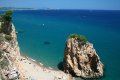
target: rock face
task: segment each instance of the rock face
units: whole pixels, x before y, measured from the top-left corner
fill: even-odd
[[[12,80],[18,78],[18,73],[17,68],[14,64],[14,62],[17,58],[18,57],[20,56],[20,53],[18,44],[16,34],[14,25],[12,23],[12,31],[10,35],[11,35],[12,39],[12,40],[7,41],[6,38],[4,41],[5,35],[6,37],[6,34],[0,33],[0,38],[4,39],[2,40],[0,42],[0,78],[3,80]]]
[[[75,76],[79,76],[85,78],[98,78],[103,76],[103,67],[104,67],[101,61],[100,60],[100,59],[95,50],[92,44],[87,41],[85,44],[81,44],[83,43],[76,38],[69,38],[67,41],[66,48],[65,46],[64,62],[63,67],[64,65],[64,71],[67,73],[69,73]]]

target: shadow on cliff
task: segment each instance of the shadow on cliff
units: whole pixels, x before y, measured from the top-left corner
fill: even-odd
[[[104,75],[102,77],[98,78],[89,78],[87,79],[86,77],[86,79],[82,77],[75,76],[74,72],[73,74],[71,75],[77,79],[75,80],[80,80],[78,79],[83,80],[101,80],[106,78],[105,72]],[[61,62],[59,62],[57,66],[59,70],[64,71],[63,62],[62,60]],[[105,68],[104,70],[106,70]]]
[[[63,70],[61,71],[65,70],[63,68],[63,61],[62,61],[60,62],[59,62],[57,66],[59,70]]]

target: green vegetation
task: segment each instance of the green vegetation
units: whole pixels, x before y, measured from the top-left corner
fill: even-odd
[[[13,39],[11,35],[5,35],[5,39],[9,41],[11,41]]]
[[[0,43],[4,41],[6,41],[6,39],[2,36],[4,35],[0,34]]]
[[[2,16],[1,14],[0,21],[2,22],[6,22],[7,21],[11,22],[12,20],[12,15],[13,11],[9,10],[10,11],[6,11]]]
[[[0,33],[0,43],[2,43],[4,41],[10,41],[14,38],[10,35],[8,35],[2,36],[4,35]]]
[[[0,68],[2,68],[2,69],[9,65],[9,62],[5,56],[3,56],[4,53],[1,49],[0,51]]]
[[[9,10],[10,11],[6,11],[3,15],[0,16],[1,27],[0,32],[7,34],[10,34],[12,30],[12,15],[13,11]]]
[[[3,53],[4,52],[0,50],[0,60],[2,57]]]
[[[6,59],[4,57],[2,61],[0,61],[0,68],[2,68],[2,69],[9,65],[9,61]]]
[[[68,37],[71,38],[77,38],[78,40],[79,41],[83,43],[84,45],[87,41],[87,38],[83,35],[76,34],[72,34]]]

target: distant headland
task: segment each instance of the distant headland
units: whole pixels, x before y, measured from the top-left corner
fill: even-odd
[[[11,10],[34,10],[34,8],[23,8],[11,7],[0,7],[0,11],[4,11]]]

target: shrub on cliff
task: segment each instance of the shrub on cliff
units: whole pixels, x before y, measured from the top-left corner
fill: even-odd
[[[83,43],[84,45],[87,41],[87,38],[83,35],[76,34],[72,34],[68,37],[71,38],[77,38],[78,40],[79,41]]]
[[[9,21],[10,23],[12,20],[12,15],[13,11],[9,10],[10,11],[6,11],[3,15],[2,14],[0,18],[1,20],[0,21],[3,22]]]
[[[10,35],[5,35],[5,39],[8,41],[11,41],[12,40],[12,36]]]
[[[0,34],[0,43],[4,41],[6,41],[6,39],[2,36],[4,35]]]
[[[9,65],[9,61],[6,59],[4,57],[2,61],[0,61],[0,68],[2,68],[2,69]]]
[[[10,10],[6,12],[2,15],[1,16],[0,20],[2,24],[1,25],[1,32],[5,33],[6,34],[10,34],[12,29],[12,24],[11,26],[12,22],[11,24],[12,20],[12,13],[14,13]]]
[[[5,56],[3,55],[4,53],[1,49],[0,51],[0,68],[2,68],[2,69],[9,65],[9,62]]]

